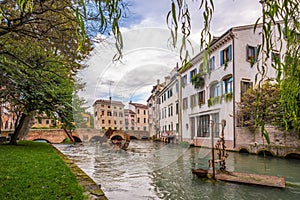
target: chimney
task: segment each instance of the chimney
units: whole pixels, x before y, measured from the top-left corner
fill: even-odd
[[[160,81],[161,80],[157,79],[157,85],[160,85]]]
[[[170,76],[166,76],[165,78],[166,86],[170,81]]]

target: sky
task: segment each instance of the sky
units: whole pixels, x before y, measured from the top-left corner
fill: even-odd
[[[78,76],[86,85],[85,90],[79,93],[87,102],[86,106],[91,106],[98,99],[108,99],[110,95],[113,100],[122,101],[125,105],[130,101],[145,104],[151,93],[152,88],[156,83],[158,79],[163,83],[165,78],[176,65],[181,62],[179,58],[179,52],[180,42],[176,48],[172,48],[169,43],[171,35],[166,23],[166,17],[171,7],[171,0],[129,0],[130,5],[129,7],[130,13],[128,17],[121,22],[121,29],[124,42],[123,57],[119,62],[113,62],[113,57],[115,54],[113,39],[108,37],[100,36],[98,38],[104,39],[104,42],[97,43],[95,48],[85,63],[88,67],[80,72]],[[261,16],[261,4],[256,0],[215,0],[215,9],[211,26],[211,31],[214,36],[219,36],[232,27],[243,25],[254,24],[257,19]],[[188,0],[192,22],[192,30],[190,38],[193,48],[189,50],[192,58],[199,50],[200,33],[204,22],[203,21],[202,12],[199,8],[200,0],[196,1]]]

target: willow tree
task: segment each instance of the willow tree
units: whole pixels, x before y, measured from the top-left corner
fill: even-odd
[[[300,13],[299,0],[258,0],[253,2],[262,5],[262,14],[254,24],[262,23],[262,28],[260,33],[262,36],[262,44],[259,53],[264,55],[260,65],[257,66],[259,75],[263,78],[256,81],[260,87],[267,72],[267,61],[272,52],[275,48],[275,43],[278,41],[274,41],[274,34],[279,38],[281,48],[284,41],[286,44],[286,50],[283,60],[275,59],[275,63],[271,67],[275,69],[277,73],[276,80],[280,88],[280,105],[284,111],[282,117],[282,121],[284,122],[286,129],[291,129],[300,130],[300,82]],[[184,45],[181,48],[183,63],[187,62],[186,44],[188,44],[188,37],[191,31],[191,18],[189,12],[189,2],[184,0],[171,0],[171,9],[167,18],[168,23],[174,43],[175,44],[177,40],[177,33],[180,29],[183,36],[182,40]],[[210,30],[210,26],[213,15],[215,9],[213,0],[199,0],[199,6],[203,13],[204,26],[201,32],[201,37],[200,46],[205,55],[204,62],[208,59],[210,52],[209,46],[213,38]],[[268,135],[264,129],[264,121],[258,109],[255,117],[256,127],[261,127],[263,135],[267,140]],[[260,101],[260,88],[257,91],[257,101]],[[282,26],[276,22],[281,21]],[[258,31],[255,26],[254,31]],[[275,26],[277,30],[272,29]],[[276,31],[280,34],[276,35]]]

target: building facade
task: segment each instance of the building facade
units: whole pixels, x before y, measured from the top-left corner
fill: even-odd
[[[165,83],[160,84],[160,80],[157,80],[157,84],[154,86],[153,87],[151,94],[147,101],[149,122],[149,129],[150,137],[151,137],[155,136],[156,138],[159,137],[160,131],[160,118],[159,120],[160,114],[160,108],[159,101],[160,103],[159,95],[162,90],[165,86]]]
[[[170,78],[166,78],[166,85],[163,89],[158,95],[158,100],[160,112],[159,118],[160,130],[160,136],[168,136],[173,135],[177,137],[178,137],[179,129],[179,103],[178,96],[179,90],[177,68],[176,68],[170,72]]]
[[[136,113],[133,111],[129,109],[125,109],[124,111],[125,115],[125,130],[131,130],[133,131],[137,129],[135,126],[137,122],[136,119]]]
[[[129,105],[129,110],[132,110],[135,114],[136,112],[136,117],[135,130],[138,131],[149,131],[148,114],[148,106],[143,104],[135,103],[130,102]]]
[[[181,97],[182,115],[181,117],[182,125],[181,129],[182,133],[182,139],[198,146],[210,146],[210,139],[212,135],[216,138],[218,138],[222,130],[221,120],[226,120],[226,125],[224,129],[225,139],[227,147],[232,148],[236,147],[236,134],[237,120],[235,117],[237,110],[236,102],[241,102],[241,97],[246,90],[254,86],[256,78],[260,80],[256,67],[251,67],[262,61],[262,57],[257,55],[257,49],[262,43],[262,37],[259,33],[262,26],[258,26],[255,34],[253,31],[253,25],[232,28],[218,38],[214,38],[210,46],[211,54],[205,65],[204,53],[202,52],[192,59],[187,65],[182,67],[179,71],[181,75]],[[275,77],[275,70],[271,67],[272,59],[274,55],[282,59],[282,56],[279,49],[275,49],[267,62],[269,67],[266,76],[268,78]]]
[[[121,101],[117,101],[100,99],[98,101],[97,99],[93,105],[94,111],[94,127],[97,129],[103,130],[104,131],[109,129],[110,128],[114,130],[124,130],[125,125],[124,116],[124,105]]]

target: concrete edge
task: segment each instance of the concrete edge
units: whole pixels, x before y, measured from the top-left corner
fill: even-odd
[[[82,185],[84,188],[84,195],[88,196],[88,198],[86,199],[93,200],[108,200],[104,193],[100,187],[100,186],[96,184],[94,180],[90,177],[82,170],[70,159],[66,156],[54,146],[52,145],[51,145],[53,148],[63,160],[66,164],[69,167],[76,177],[80,185]]]

